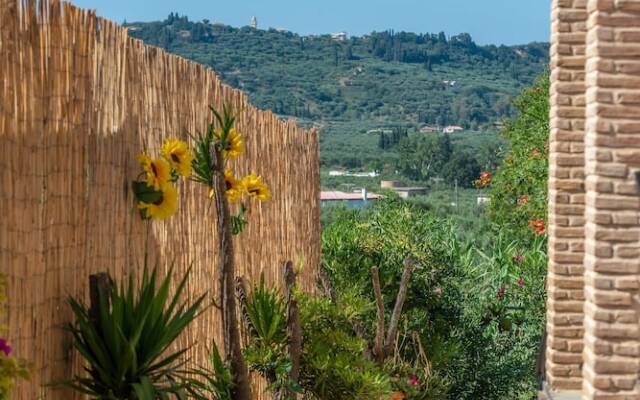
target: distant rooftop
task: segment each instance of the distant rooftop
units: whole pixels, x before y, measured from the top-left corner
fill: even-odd
[[[363,194],[360,192],[352,192],[330,191],[321,191],[321,201],[338,201],[359,200],[363,200]],[[367,200],[375,200],[383,197],[379,195],[374,193],[367,193]]]

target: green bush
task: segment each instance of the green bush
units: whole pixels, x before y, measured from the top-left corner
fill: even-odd
[[[303,334],[303,350],[300,362],[300,382],[291,382],[289,376],[291,364],[287,351],[287,338],[284,301],[277,289],[267,288],[261,278],[259,285],[254,286],[245,303],[246,314],[251,324],[250,342],[245,350],[245,354],[249,368],[265,377],[271,383],[269,389],[274,393],[286,389],[305,394],[308,398],[322,400],[344,399],[349,400],[372,399],[384,399],[390,392],[389,379],[381,369],[363,356],[367,344],[354,334],[349,317],[350,309],[339,308],[327,299],[314,297],[300,293],[295,294],[299,305],[301,325]]]

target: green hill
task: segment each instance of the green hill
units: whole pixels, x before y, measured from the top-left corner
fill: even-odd
[[[328,35],[316,36],[302,36],[286,31],[239,28],[211,24],[207,21],[194,22],[172,13],[165,21],[127,24],[131,35],[174,53],[212,67],[226,83],[244,90],[257,107],[274,110],[279,115],[296,117],[301,124],[323,127],[321,143],[323,164],[364,167],[370,163],[393,158],[395,153],[384,146],[378,147],[382,135],[378,129],[407,129],[411,132],[424,125],[459,125],[470,131],[495,132],[494,123],[512,114],[511,102],[519,92],[545,70],[548,60],[548,43],[535,43],[519,46],[478,46],[467,33],[449,37],[444,34],[418,34],[402,32],[374,32],[368,35],[337,40]]]

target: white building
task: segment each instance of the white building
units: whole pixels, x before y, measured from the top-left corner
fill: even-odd
[[[333,40],[341,41],[345,41],[348,39],[348,35],[346,31],[345,33],[344,31],[342,32],[333,33],[332,32],[331,37]]]

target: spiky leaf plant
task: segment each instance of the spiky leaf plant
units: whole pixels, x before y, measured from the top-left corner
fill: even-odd
[[[132,278],[119,286],[113,283],[109,295],[99,295],[99,317],[95,319],[90,316],[89,308],[80,300],[70,298],[69,302],[75,317],[75,323],[69,324],[68,329],[73,335],[75,347],[86,361],[85,369],[90,377],[76,376],[68,385],[78,391],[98,400],[150,400],[174,398],[185,399],[184,375],[180,368],[185,364],[182,358],[187,349],[165,352],[171,344],[197,315],[197,311],[204,298],[204,294],[192,304],[178,304],[188,277],[188,272],[179,284],[173,296],[168,295],[172,276],[172,269],[158,287],[156,268],[149,274],[146,267],[140,285],[136,287]]]
[[[284,343],[286,339],[286,307],[283,299],[277,288],[270,288],[266,286],[263,273],[261,274],[259,284],[254,285],[253,289],[247,299],[246,305],[246,311],[256,335],[256,339],[267,345],[274,345]]]
[[[192,376],[189,380],[188,392],[196,399],[201,400],[231,400],[232,396],[233,378],[231,369],[223,360],[215,342],[213,342],[209,357],[210,368],[203,368],[192,371]]]

